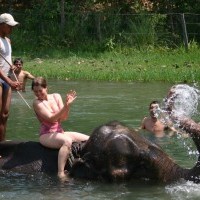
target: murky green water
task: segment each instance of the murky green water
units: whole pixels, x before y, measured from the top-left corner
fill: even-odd
[[[56,81],[50,80],[49,82],[49,92],[58,92],[65,98],[65,93],[71,89],[75,89],[78,95],[78,97],[71,108],[69,120],[63,123],[64,130],[70,130],[87,133],[89,136],[95,127],[112,120],[119,120],[134,128],[138,128],[144,116],[148,114],[148,108],[150,101],[155,100],[162,101],[171,85],[168,83],[122,83],[102,82],[68,81]],[[45,175],[29,176],[21,174],[11,173],[0,176],[0,199],[51,199],[72,200],[76,199],[89,200],[112,199],[121,199],[125,200],[134,199],[142,200],[147,199],[199,199],[200,195],[200,186],[189,182],[177,183],[165,186],[161,185],[153,185],[137,183],[129,183],[113,184],[94,182],[82,180],[72,180],[68,183],[60,183],[56,177],[50,177]],[[17,93],[14,93],[7,131],[7,139],[16,140],[38,140],[38,134],[39,124],[34,114],[22,100]],[[181,165],[187,167],[193,166],[196,159],[196,155],[189,155],[189,151],[192,145],[190,139],[181,140],[176,137],[170,138],[155,139],[150,133],[140,133],[158,143]],[[23,96],[31,106],[34,97],[28,82],[27,92]]]

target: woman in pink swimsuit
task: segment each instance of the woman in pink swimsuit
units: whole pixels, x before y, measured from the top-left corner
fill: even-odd
[[[72,142],[78,142],[88,140],[90,136],[76,132],[65,132],[61,126],[61,122],[67,119],[69,115],[70,105],[76,98],[76,91],[70,91],[66,96],[64,103],[63,102],[60,94],[55,93],[53,94],[48,94],[47,89],[47,84],[45,79],[41,77],[36,77],[32,82],[32,89],[36,97],[36,98],[33,102],[33,107],[38,119],[41,123],[39,140],[42,145],[46,147],[52,148],[59,149],[58,158],[58,177],[65,180],[67,176],[64,171],[65,165],[69,155]]]

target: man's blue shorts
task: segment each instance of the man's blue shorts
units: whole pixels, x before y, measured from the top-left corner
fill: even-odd
[[[2,85],[3,91],[5,91],[9,89],[10,87],[4,80],[0,79],[0,84]]]

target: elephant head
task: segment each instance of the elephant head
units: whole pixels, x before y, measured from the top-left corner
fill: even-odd
[[[72,176],[75,176],[81,178],[100,179],[114,180],[150,180],[162,182],[171,182],[183,178],[189,179],[187,175],[189,174],[189,169],[184,169],[179,166],[157,145],[149,141],[141,136],[132,129],[126,126],[119,122],[115,121],[101,126],[95,129],[84,147],[82,151],[81,159],[75,162],[70,172]]]

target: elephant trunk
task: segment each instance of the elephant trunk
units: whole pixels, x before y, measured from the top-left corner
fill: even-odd
[[[164,152],[160,150],[153,148],[155,147],[150,147],[150,157],[148,158],[151,164],[151,167],[150,172],[154,172],[154,177],[158,177],[156,178],[161,182],[168,183],[176,181],[182,179],[180,178],[186,179],[190,176],[188,175],[190,171],[189,169],[185,169],[176,164],[174,160],[171,158]]]

